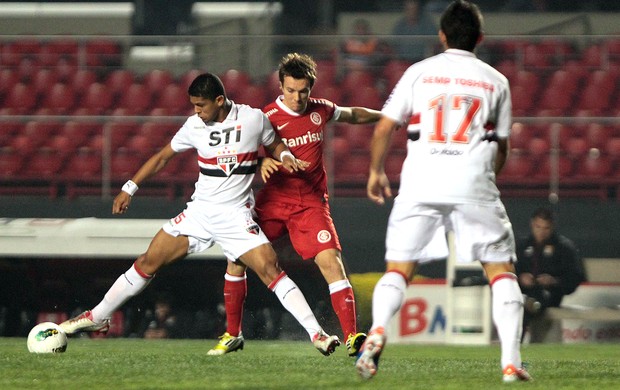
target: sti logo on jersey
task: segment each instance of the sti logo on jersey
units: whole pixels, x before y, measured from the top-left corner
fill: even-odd
[[[228,177],[234,169],[239,165],[237,156],[235,155],[230,155],[228,156],[221,156],[217,157],[217,165],[225,172]]]

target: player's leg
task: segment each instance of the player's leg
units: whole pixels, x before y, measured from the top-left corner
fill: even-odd
[[[503,380],[509,382],[521,380],[525,381],[530,380],[530,376],[523,367],[520,351],[523,317],[523,296],[519,287],[513,264],[508,262],[505,263],[482,263],[490,283],[492,294],[492,317],[497,330],[501,348],[501,365],[503,369]]]
[[[242,333],[242,323],[244,304],[247,293],[247,289],[246,266],[229,260],[227,266],[224,284],[224,301],[226,316],[226,331],[223,335],[219,337],[219,342],[215,347],[208,351],[208,355],[221,355],[243,349],[244,345],[244,341]]]
[[[315,262],[318,266],[323,276],[328,284],[332,306],[338,318],[346,341],[347,351],[350,356],[356,356],[363,343],[366,338],[366,334],[357,332],[355,296],[351,285],[346,275],[343,264],[340,251],[333,248],[324,250],[317,254],[315,258]]]
[[[360,376],[365,379],[371,379],[377,372],[378,361],[387,340],[385,329],[392,318],[401,308],[409,281],[412,279],[416,268],[416,262],[412,261],[406,262],[401,261],[397,262],[387,261],[386,271],[376,284],[373,292],[372,305],[372,315],[373,321],[368,336],[361,349],[356,365],[357,370]]]
[[[92,309],[64,322],[60,325],[67,334],[71,334],[81,331],[97,331],[104,332],[108,330],[112,313],[122,306],[127,300],[143,291],[150,282],[155,273],[163,266],[172,262],[183,258],[187,254],[188,246],[188,238],[184,236],[172,236],[161,229],[153,239],[145,254],[140,255],[131,267],[116,280],[104,296],[101,302]]]
[[[444,210],[426,205],[396,200],[390,214],[386,237],[386,272],[378,281],[373,291],[372,312],[373,322],[356,364],[357,371],[362,378],[367,379],[372,378],[377,372],[378,361],[387,340],[385,330],[390,320],[401,308],[409,282],[414,276],[417,265],[417,260],[424,261],[431,259],[445,258],[447,254],[447,247],[444,232]]]
[[[517,280],[512,260],[516,258],[514,236],[511,223],[502,204],[499,203],[491,206],[473,205],[456,205],[450,216],[451,224],[455,234],[455,246],[457,253],[457,258],[462,261],[471,261],[475,259],[480,259],[491,288],[492,310],[492,317],[497,330],[501,348],[501,366],[504,371],[503,381],[530,380],[529,374],[522,368],[520,349],[523,315],[523,296]]]
[[[319,324],[300,289],[298,287],[277,264],[277,259],[276,254],[271,244],[267,243],[259,246],[247,252],[240,257],[241,261],[255,272],[261,280],[270,290],[274,292],[286,310],[290,312],[304,328],[319,351],[325,355],[331,354],[340,343],[338,336],[330,336],[325,333]]]

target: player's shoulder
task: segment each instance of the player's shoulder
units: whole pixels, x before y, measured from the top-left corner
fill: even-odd
[[[277,105],[275,101],[273,101],[262,108],[262,112],[268,117],[269,117],[276,113],[280,111],[280,109],[278,105]]]
[[[325,110],[329,111],[331,110],[335,110],[336,106],[336,104],[329,100],[324,98],[317,98],[311,97],[308,101],[308,106],[307,111],[312,111]]]

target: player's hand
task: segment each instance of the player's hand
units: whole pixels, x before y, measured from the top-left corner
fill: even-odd
[[[300,170],[304,171],[310,164],[309,162],[302,160],[296,158],[289,155],[285,156],[284,155],[283,161],[282,159],[281,165],[288,171],[292,173]]]
[[[127,210],[131,201],[131,196],[127,193],[123,191],[121,191],[115,198],[113,204],[112,213],[115,214],[124,214]]]
[[[264,183],[269,179],[271,175],[277,171],[282,164],[281,162],[275,159],[269,157],[264,157],[261,161],[260,170],[260,174]]]
[[[557,285],[559,283],[558,279],[551,275],[544,273],[546,274],[541,274],[536,277],[536,282],[540,285],[546,287]]]
[[[367,195],[370,200],[379,205],[383,205],[385,202],[385,197],[390,198],[392,197],[392,192],[390,186],[389,180],[384,172],[379,173],[371,171],[367,184]]]
[[[536,281],[533,275],[534,274],[529,273],[525,272],[527,273],[521,273],[518,278],[519,278],[519,284],[524,287],[532,287],[536,285]]]

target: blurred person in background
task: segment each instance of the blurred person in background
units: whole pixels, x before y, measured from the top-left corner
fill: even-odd
[[[432,52],[428,49],[433,44],[411,38],[410,36],[426,35],[434,37],[437,33],[437,28],[433,22],[429,14],[425,13],[420,0],[404,0],[402,11],[403,15],[394,26],[392,30],[392,35],[399,36],[393,45],[396,55],[398,59],[413,63],[418,61],[428,56]]]
[[[552,210],[545,208],[538,208],[533,213],[530,220],[530,234],[517,242],[517,258],[516,269],[520,286],[525,297],[524,329],[530,334],[530,342],[542,342],[551,326],[551,320],[545,318],[543,314],[548,307],[559,307],[564,296],[573,293],[581,283],[586,282],[586,274],[582,259],[578,249],[571,240],[555,231],[554,216]]]

